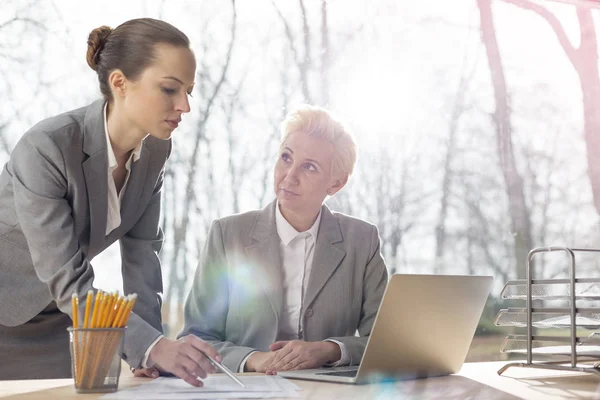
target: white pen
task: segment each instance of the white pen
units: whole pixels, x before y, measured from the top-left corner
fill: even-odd
[[[206,354],[206,353],[202,352],[202,353],[215,367],[219,369],[224,373],[231,379],[244,388],[246,387],[244,383],[239,379],[224,365],[218,362]]]

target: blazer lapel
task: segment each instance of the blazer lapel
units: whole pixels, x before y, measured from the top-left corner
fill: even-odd
[[[283,287],[281,267],[282,263],[279,246],[280,239],[277,233],[275,218],[275,214],[276,200],[260,211],[249,236],[256,241],[255,243],[246,247],[246,251],[249,257],[261,271],[260,278],[256,283],[262,286],[268,297],[278,321],[280,315],[283,301]]]
[[[107,171],[108,165],[104,121],[103,113],[104,105],[104,101],[100,100],[91,104],[86,113],[84,121],[83,140],[83,150],[89,157],[83,162],[82,166],[85,178],[90,212],[90,234],[88,250],[91,254],[97,253],[104,241],[106,226],[108,196],[107,195]]]
[[[316,297],[323,288],[331,276],[341,263],[347,253],[344,250],[334,245],[343,241],[343,237],[336,218],[332,214],[327,206],[323,204],[319,231],[315,245],[315,252],[313,258],[313,263],[308,283],[304,297],[304,309],[309,308]]]
[[[154,190],[153,186],[145,184],[149,163],[151,156],[151,151],[145,140],[139,159],[131,164],[131,170],[127,185],[122,202],[121,211],[122,225],[126,225],[129,221],[123,220],[128,216],[133,217],[144,188],[148,188],[148,190]]]

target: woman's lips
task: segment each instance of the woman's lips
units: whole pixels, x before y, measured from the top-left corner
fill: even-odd
[[[171,128],[174,129],[178,127],[179,121],[171,120],[166,120],[166,121]]]
[[[298,194],[292,191],[282,188],[280,188],[280,191],[283,192],[284,195],[291,196],[298,196]]]

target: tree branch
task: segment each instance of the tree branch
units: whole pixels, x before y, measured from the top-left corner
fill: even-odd
[[[571,62],[575,63],[577,55],[577,49],[572,45],[567,36],[565,31],[557,17],[551,12],[543,6],[528,0],[503,0],[507,3],[509,3],[521,8],[534,12],[543,18],[549,23],[556,35],[561,45]]]

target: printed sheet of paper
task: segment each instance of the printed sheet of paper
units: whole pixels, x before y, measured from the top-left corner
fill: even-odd
[[[210,375],[204,382],[204,387],[199,388],[193,387],[182,380],[177,378],[168,378],[162,377],[141,385],[135,388],[118,390],[120,391],[103,396],[102,399],[113,400],[128,400],[132,399],[165,400],[210,399],[245,398],[267,398],[300,397],[297,392],[301,388],[284,378],[275,376],[237,376],[247,386],[243,388],[224,375]]]

